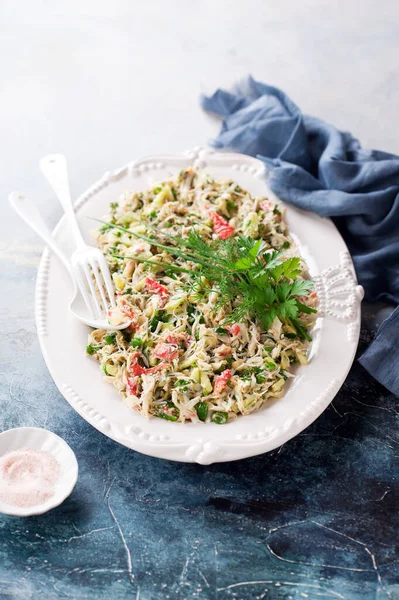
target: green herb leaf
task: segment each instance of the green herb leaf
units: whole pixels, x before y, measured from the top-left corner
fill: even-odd
[[[273,278],[276,283],[282,278],[287,278],[294,279],[301,274],[300,262],[300,258],[294,257],[286,260],[282,262],[278,265],[272,269],[271,274]]]
[[[217,299],[213,306],[215,312],[224,307],[227,315],[222,325],[226,325],[239,322],[248,318],[256,320],[264,332],[269,330],[276,316],[285,324],[293,328],[298,336],[303,339],[311,339],[307,332],[309,325],[300,321],[298,317],[302,313],[309,314],[316,311],[299,300],[308,295],[314,283],[301,278],[302,270],[300,257],[284,258],[284,252],[276,250],[264,250],[267,246],[264,240],[238,235],[225,240],[209,240],[204,238],[194,229],[185,237],[168,234],[164,228],[161,233],[154,225],[147,223],[147,228],[151,231],[151,235],[142,235],[111,223],[107,225],[150,243],[164,252],[165,263],[135,257],[136,261],[151,265],[162,266],[164,270],[184,273],[189,276],[181,279],[180,284],[190,297],[194,303],[207,301],[211,293],[217,292]],[[188,304],[188,323],[192,325],[198,317],[195,305]],[[155,331],[161,317],[155,314],[150,324],[151,331]],[[192,263],[192,267],[179,267],[179,259]],[[221,335],[228,332],[223,326],[215,330]],[[125,256],[113,256],[125,260]],[[199,322],[205,321],[202,314]]]
[[[90,344],[86,346],[86,353],[89,355],[93,355],[101,348],[97,347],[96,347],[91,344]]]
[[[298,316],[298,312],[297,303],[295,299],[291,298],[283,301],[279,305],[277,311],[277,315],[284,321],[288,319],[294,319]]]

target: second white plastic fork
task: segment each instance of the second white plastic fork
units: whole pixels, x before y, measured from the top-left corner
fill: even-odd
[[[100,320],[93,319],[92,315],[87,308],[87,306],[76,284],[69,261],[58,246],[54,238],[44,222],[42,217],[34,203],[28,199],[20,192],[12,192],[9,197],[10,204],[18,215],[37,233],[50,249],[54,252],[70,275],[74,286],[74,293],[70,308],[75,317],[87,325],[96,329],[100,329],[117,330],[125,328],[126,324],[118,326],[111,326],[108,321],[104,319]]]
[[[71,257],[71,265],[73,276],[91,314],[94,321],[107,321],[108,312],[115,306],[114,290],[108,266],[104,256],[100,249],[87,245],[83,238],[78,225],[70,194],[66,158],[60,154],[45,156],[40,162],[40,168],[57,196],[64,210],[77,247]]]

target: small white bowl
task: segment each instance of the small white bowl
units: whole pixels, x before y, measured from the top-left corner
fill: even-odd
[[[56,487],[54,495],[43,504],[26,507],[19,507],[8,504],[0,500],[0,512],[9,515],[23,517],[43,514],[61,504],[71,493],[78,479],[78,465],[76,457],[73,451],[67,443],[61,438],[55,434],[47,430],[33,427],[22,427],[5,431],[0,434],[0,457],[10,452],[25,448],[48,452],[52,454],[58,462],[60,466],[60,477]]]

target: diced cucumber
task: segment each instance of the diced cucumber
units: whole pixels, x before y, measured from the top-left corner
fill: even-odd
[[[301,365],[306,365],[309,363],[305,354],[297,350],[295,350],[295,355],[296,353],[297,358]]]
[[[201,381],[201,373],[199,368],[198,367],[194,367],[196,368],[193,368],[190,374],[190,377],[196,381],[198,383],[202,382]]]
[[[285,381],[284,379],[281,379],[275,383],[271,388],[272,392],[277,392],[281,390],[284,385]]]
[[[104,372],[107,376],[116,376],[118,371],[117,367],[113,365],[107,364],[105,364],[103,368]]]
[[[166,312],[171,312],[186,301],[186,297],[183,293],[178,295],[172,296],[168,303],[164,306],[164,310],[168,311]]]
[[[200,382],[202,387],[206,394],[210,394],[212,392],[213,388],[210,380],[207,374],[203,372],[202,371],[200,378]]]
[[[286,352],[283,351],[281,354],[281,368],[284,369],[288,369],[290,365],[290,361],[288,356],[287,356]]]
[[[197,357],[194,353],[192,356],[183,361],[179,364],[179,369],[182,370],[192,366],[196,363],[197,359]]]

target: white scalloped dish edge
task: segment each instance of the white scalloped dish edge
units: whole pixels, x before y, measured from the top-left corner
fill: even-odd
[[[310,351],[310,365],[299,368],[295,379],[282,398],[269,404],[262,410],[222,426],[212,424],[177,424],[155,418],[148,420],[125,406],[115,389],[104,382],[96,364],[83,355],[89,329],[76,320],[68,310],[72,287],[57,259],[45,249],[38,271],[36,291],[36,323],[44,358],[57,387],[74,409],[87,421],[104,434],[127,447],[152,456],[166,459],[203,464],[236,460],[273,450],[306,428],[324,411],[343,383],[353,361],[359,336],[362,289],[357,283],[351,259],[343,240],[330,220],[287,207],[287,224],[315,280],[320,303],[320,308]],[[75,202],[77,215],[87,241],[93,243],[89,231],[97,226],[86,217],[100,217],[106,214],[109,203],[116,200],[123,191],[143,189],[187,166],[203,168],[216,177],[230,177],[252,193],[273,196],[265,182],[265,167],[260,161],[244,155],[212,152],[198,148],[183,154],[155,156],[135,161],[120,169],[107,173]],[[67,253],[74,248],[63,218],[54,230],[54,237]]]

